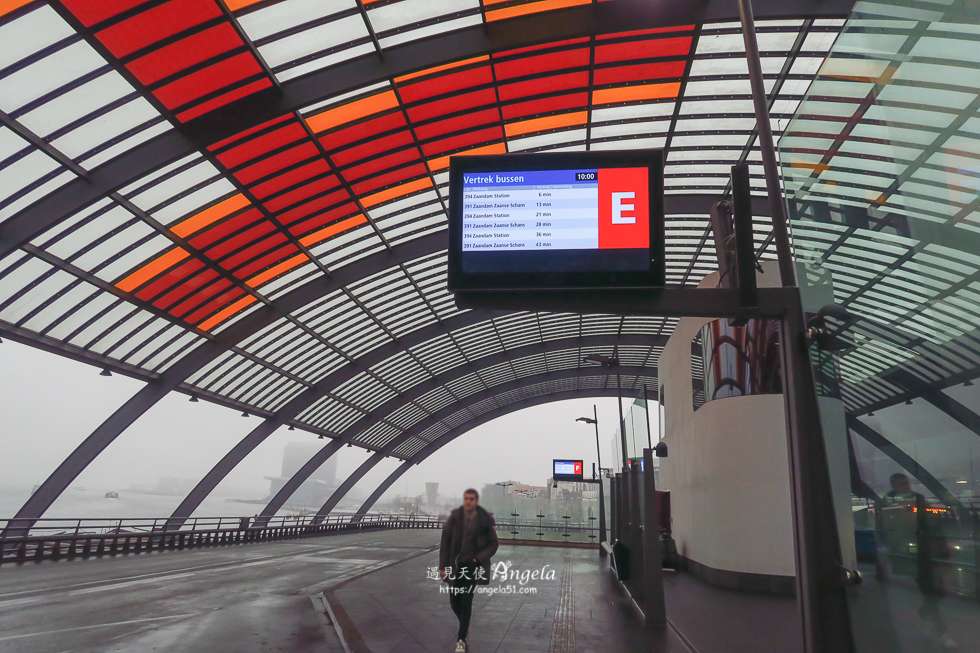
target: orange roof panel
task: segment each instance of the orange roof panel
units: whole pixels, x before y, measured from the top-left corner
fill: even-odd
[[[307,123],[314,133],[320,133],[355,120],[398,107],[398,99],[392,89],[385,92],[347,103],[306,118]]]
[[[597,90],[593,91],[593,105],[633,101],[672,98],[676,98],[680,89],[680,82],[670,82],[672,83],[651,84],[621,87]]]
[[[588,112],[583,111],[571,113],[561,114],[553,116],[549,116],[505,124],[505,130],[507,137],[512,138],[518,135],[576,125],[583,125],[587,122],[588,116]]]
[[[360,203],[365,207],[371,207],[395,198],[403,196],[419,190],[432,187],[432,182],[427,176],[419,179],[363,197]]]
[[[465,66],[470,64],[487,61],[489,60],[489,54],[438,66],[407,74],[403,76],[394,78],[395,83],[402,83],[420,77],[442,71]]]
[[[31,2],[33,0],[0,0],[0,16],[5,15]]]
[[[306,246],[311,246],[323,241],[330,237],[366,223],[367,221],[366,217],[362,215],[357,215],[350,218],[335,223],[317,231],[301,239],[301,243]]]
[[[507,152],[505,144],[501,142],[483,146],[452,155],[448,155],[428,160],[429,169],[434,173],[441,171],[449,167],[449,162],[450,156],[467,156],[485,154],[503,154]]]
[[[218,325],[239,312],[243,309],[257,301],[255,297],[251,295],[246,296],[235,302],[197,326],[202,330],[207,331]]]
[[[533,2],[494,10],[487,9],[486,14],[486,18],[488,22],[530,14],[583,5],[591,4],[592,0],[541,0],[537,2]],[[504,2],[505,0],[484,0],[485,6]]]
[[[172,232],[181,237],[185,237],[197,232],[238,210],[250,205],[249,201],[244,195],[239,193],[190,217],[171,228]]]
[[[161,255],[116,284],[116,287],[125,292],[130,292],[191,255],[187,251],[179,247],[175,248]]]

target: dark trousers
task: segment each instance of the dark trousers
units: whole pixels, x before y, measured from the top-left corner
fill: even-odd
[[[457,576],[450,584],[450,605],[459,622],[457,639],[466,640],[471,617],[475,585],[471,568],[469,573],[470,579],[464,579]]]

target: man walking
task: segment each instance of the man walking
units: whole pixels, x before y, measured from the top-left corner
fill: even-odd
[[[479,494],[475,489],[467,489],[464,493],[462,506],[452,511],[442,530],[439,562],[440,574],[444,581],[449,583],[450,605],[459,622],[456,653],[465,653],[467,649],[466,641],[472,609],[475,585],[489,585],[490,573],[490,560],[498,547],[498,540],[495,530],[495,521],[487,511],[478,505]]]

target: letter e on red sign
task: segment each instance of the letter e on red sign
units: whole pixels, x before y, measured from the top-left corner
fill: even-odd
[[[599,168],[598,173],[599,230],[598,244],[600,249],[645,249],[649,247],[649,187],[648,170],[644,168]]]

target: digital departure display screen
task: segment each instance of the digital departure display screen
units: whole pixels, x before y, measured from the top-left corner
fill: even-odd
[[[450,289],[546,288],[663,286],[662,154],[658,151],[569,154],[537,154],[457,157],[451,158],[450,195]]]
[[[579,481],[583,480],[583,460],[575,460],[555,459],[553,462],[553,479],[557,481]]]

